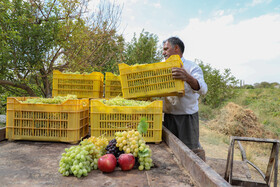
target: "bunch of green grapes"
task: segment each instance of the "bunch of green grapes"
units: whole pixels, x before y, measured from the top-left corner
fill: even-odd
[[[89,172],[93,169],[97,169],[99,167],[97,166],[98,160],[92,155],[96,155],[99,151],[98,151],[93,143],[87,140],[83,140],[78,146],[72,146],[68,149],[67,147],[65,150],[66,153],[62,153],[62,157],[60,160],[59,165],[60,167],[58,171],[64,176],[68,176],[71,174],[79,178],[82,176],[87,176]]]
[[[23,103],[40,104],[60,104],[70,99],[77,99],[77,96],[75,95],[68,95],[66,96],[56,96],[53,98],[31,98],[24,101],[21,102]]]
[[[139,147],[140,149],[139,143],[143,143],[144,146],[145,142],[140,138],[143,138],[142,137],[138,131],[131,130],[131,131],[116,132],[115,134],[115,138],[117,142],[116,146],[119,147],[120,151],[122,151],[122,150],[126,153],[132,153],[136,158],[138,155]],[[141,149],[143,148],[142,144],[140,145],[142,146]],[[141,142],[140,140],[141,139]]]
[[[145,101],[133,100],[129,100],[122,98],[118,96],[116,97],[111,99],[105,100],[107,99],[101,99],[101,103],[102,102],[107,105],[110,106],[146,106],[152,103],[149,101]]]
[[[138,157],[140,166],[139,164],[138,170],[142,170],[144,169],[149,170],[153,165],[152,160],[151,155],[152,157],[152,152],[151,150],[139,132],[134,130],[129,130],[131,131],[116,132],[115,134],[115,138],[117,142],[116,146],[118,147],[121,152],[122,150],[126,153],[130,153],[134,155],[134,157]]]
[[[97,151],[99,151],[93,156],[98,159],[100,157],[104,155],[106,151],[105,149],[109,142],[107,138],[103,136],[95,137],[96,136],[92,136],[88,138],[88,141],[93,143],[95,146]]]
[[[154,166],[153,161],[151,157],[152,153],[151,150],[148,145],[144,145],[147,147],[143,149],[147,152],[145,154],[141,155],[139,153],[138,159],[139,165],[138,169],[141,170],[145,169],[146,170],[150,170],[150,168]]]

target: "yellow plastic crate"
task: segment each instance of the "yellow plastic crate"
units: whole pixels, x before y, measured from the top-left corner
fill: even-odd
[[[110,72],[106,72],[105,75],[105,98],[113,98],[117,96],[122,96],[122,92],[121,85],[120,76],[117,76]]]
[[[19,101],[24,101],[28,99],[28,97],[20,97],[16,98],[10,97],[12,98],[7,98],[7,112],[6,135],[6,139],[11,140],[22,140],[45,141],[53,141],[73,143],[77,143],[84,137],[88,134],[89,130],[89,99],[80,99],[68,100],[61,104],[38,104],[22,103]]]
[[[162,142],[162,101],[155,101],[147,106],[108,106],[102,103],[100,100],[95,99],[91,101],[90,117],[91,131],[91,136],[97,136],[103,135],[110,140],[114,138],[115,132],[119,132],[126,131],[134,129],[137,130],[137,127],[140,121],[141,117],[146,117],[147,121],[149,125],[147,133],[143,136],[146,142]]]
[[[103,88],[104,76],[102,73],[98,72],[91,72],[93,73],[87,75],[81,74],[65,74],[57,70],[53,70],[53,86],[52,95],[53,97],[58,96],[66,96],[69,94],[73,95],[77,95],[78,98],[102,98],[103,96]]]
[[[136,98],[156,97],[165,96],[184,95],[184,82],[181,80],[176,80],[172,78],[172,67],[181,67],[182,63],[181,58],[177,55],[173,55],[164,62],[155,63],[151,64],[139,65],[130,66],[123,63],[119,64],[119,68],[121,79],[121,83],[123,95],[123,98],[127,99]]]

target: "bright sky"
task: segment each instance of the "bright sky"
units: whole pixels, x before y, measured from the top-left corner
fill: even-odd
[[[231,69],[232,74],[238,79],[245,81],[245,84],[251,84],[263,82],[263,81],[280,83],[280,0],[187,0],[118,0],[116,2],[124,5],[122,13],[122,18],[119,32],[124,34],[126,41],[130,41],[135,32],[138,39],[142,29],[158,36],[160,43],[164,40],[171,36],[177,36],[181,38],[185,44],[186,49],[184,55],[185,58],[191,60],[198,59],[202,60],[205,64],[210,64],[213,68],[221,70],[222,73],[225,68]]]

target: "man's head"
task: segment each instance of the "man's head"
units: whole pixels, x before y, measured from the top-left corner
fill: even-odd
[[[179,55],[181,58],[184,52],[184,43],[177,37],[171,37],[169,38],[163,42],[163,55],[165,58],[165,60],[171,56],[172,55]]]

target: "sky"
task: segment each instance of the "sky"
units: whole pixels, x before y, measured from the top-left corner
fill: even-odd
[[[247,84],[251,84],[263,82],[276,82],[280,83],[280,0],[178,0],[118,0],[114,2],[123,6],[121,22],[117,32],[124,34],[126,42],[130,42],[134,34],[138,37],[142,30],[158,36],[160,46],[165,39],[171,36],[176,36],[182,39],[185,45],[184,58],[192,60],[198,59],[223,73],[225,69],[230,69],[233,76]]]

